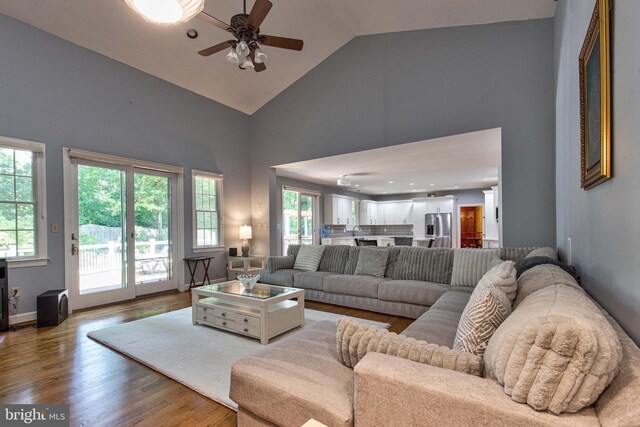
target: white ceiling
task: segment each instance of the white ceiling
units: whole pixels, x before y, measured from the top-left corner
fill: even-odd
[[[555,12],[555,0],[271,0],[275,4],[260,29],[265,34],[304,39],[305,44],[302,53],[268,47],[264,49],[268,56],[266,72],[242,71],[226,61],[221,53],[208,58],[197,55],[197,51],[228,39],[228,34],[197,19],[181,25],[166,27],[148,23],[126,6],[123,0],[0,0],[0,12],[99,53],[248,114],[254,112],[354,37],[368,34],[552,17]],[[206,0],[205,11],[227,22],[231,16],[241,11],[241,0]],[[196,28],[200,35],[196,40],[188,39],[185,34],[188,28]],[[249,11],[254,1],[249,0],[247,6]]]
[[[372,195],[432,192],[461,189],[484,188],[498,184],[498,173],[501,163],[501,128],[487,130],[376,149],[300,162],[275,166],[277,175],[334,187],[337,187],[336,180],[343,175],[348,175],[352,185],[346,189]]]

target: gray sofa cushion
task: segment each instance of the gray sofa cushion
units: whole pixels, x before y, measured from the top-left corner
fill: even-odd
[[[289,244],[287,250],[287,256],[292,256],[296,257],[298,253],[301,246],[300,244]]]
[[[556,260],[558,260],[558,258],[556,250],[550,247],[543,247],[532,250],[525,258],[540,256],[542,256],[552,258]]]
[[[319,265],[326,246],[310,245],[303,245],[299,250],[295,260],[294,268],[299,270],[310,271],[317,271]]]
[[[367,276],[343,275],[331,275],[324,278],[323,288],[325,292],[373,298],[378,298],[378,285],[385,280],[384,279]]]
[[[308,326],[285,340],[279,340],[266,346],[264,350],[236,362],[232,367],[230,394],[231,399],[244,409],[275,425],[300,426],[312,418],[326,425],[348,427],[353,426],[353,370],[343,365],[338,361],[336,351],[336,323],[332,321],[320,321]]]
[[[439,298],[432,307],[404,330],[401,334],[406,336],[451,348],[457,331],[458,323],[471,294],[466,292],[459,292],[449,291]]]
[[[342,274],[349,257],[349,250],[350,246],[344,245],[329,245],[325,246],[325,250],[320,263],[318,267],[318,271],[326,272],[330,272],[338,274]]]
[[[260,282],[274,285],[290,287],[294,285],[294,274],[300,272],[300,270],[290,269],[284,269],[278,270],[272,273],[267,269],[262,269],[260,272]]]
[[[523,259],[532,251],[539,247],[508,247],[502,249],[502,259],[507,260],[513,261],[517,263]]]
[[[364,247],[359,252],[358,258],[354,274],[357,275],[365,275],[374,277],[383,278],[386,270],[387,260],[390,251],[385,249],[383,250]]]
[[[451,280],[453,261],[453,253],[451,249],[441,248],[436,249],[434,248],[402,247],[395,249],[392,253],[387,272],[387,277],[397,280],[416,280],[449,284]],[[395,256],[397,253],[397,260]]]
[[[315,272],[302,272],[294,274],[294,286],[300,288],[312,290],[316,290],[323,291],[323,283],[324,277],[335,274],[334,273],[328,272],[317,271]]]
[[[437,283],[409,280],[391,280],[380,283],[378,289],[378,298],[382,300],[407,303],[429,306],[433,305],[438,299],[448,291],[449,286]]]
[[[513,304],[514,310],[525,298],[531,294],[548,286],[560,284],[576,288],[582,291],[582,289],[573,277],[561,268],[555,265],[549,264],[543,264],[531,268],[522,274],[517,280],[518,289],[516,298]]]
[[[348,258],[344,268],[344,274],[354,275],[359,253],[361,248],[362,247],[354,246],[350,246],[348,252]]]
[[[488,266],[493,259],[501,255],[501,249],[473,249],[464,248],[460,249],[454,249],[453,271],[451,278],[451,286],[466,286],[475,287],[479,281],[487,271]]]
[[[272,273],[278,270],[285,269],[293,269],[295,261],[295,256],[275,256],[273,257],[267,257],[267,268],[271,274]]]

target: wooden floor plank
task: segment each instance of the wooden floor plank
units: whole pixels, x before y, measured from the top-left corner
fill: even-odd
[[[41,328],[29,326],[0,334],[0,403],[65,403],[70,405],[71,426],[236,426],[236,413],[177,382],[88,338],[85,334],[92,330],[140,319],[190,306],[191,300],[190,293],[171,292],[74,313],[59,327]],[[389,323],[391,331],[400,332],[411,323],[410,319],[314,302],[305,301],[306,308]]]

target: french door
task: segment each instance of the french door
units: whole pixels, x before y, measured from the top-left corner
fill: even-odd
[[[71,253],[70,284],[72,308],[82,308],[129,299],[145,294],[177,288],[176,255],[175,196],[176,178],[173,174],[84,159],[71,159],[69,182],[70,222]]]
[[[282,193],[283,207],[282,205],[283,249],[283,254],[287,253],[288,246],[292,244],[298,244],[309,245],[318,243],[316,228],[317,194],[307,193],[302,190],[298,190],[284,187]]]

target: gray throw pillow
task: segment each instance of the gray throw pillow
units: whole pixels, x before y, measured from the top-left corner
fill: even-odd
[[[310,245],[302,245],[299,250],[294,263],[294,269],[306,271],[317,271],[319,265],[323,255],[325,248],[324,246]]]
[[[362,247],[359,252],[358,258],[354,274],[357,275],[366,275],[380,278],[384,277],[387,262],[389,254],[389,250],[385,249],[378,249]]]
[[[501,249],[477,249],[459,248],[454,250],[453,270],[451,280],[451,286],[460,286],[475,287],[479,281],[487,271],[490,262],[496,257],[500,257],[501,253]]]

